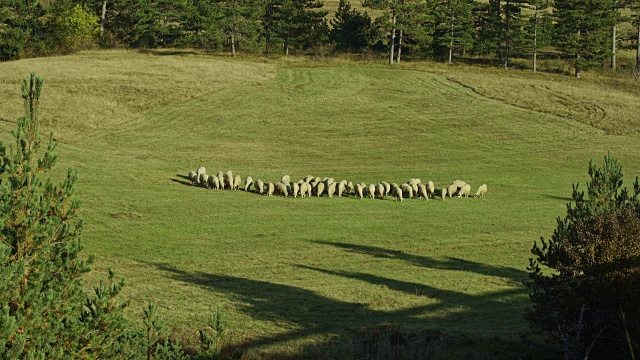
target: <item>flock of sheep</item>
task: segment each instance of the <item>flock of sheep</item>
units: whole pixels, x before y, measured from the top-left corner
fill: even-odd
[[[337,182],[332,178],[326,178],[314,177],[310,175],[296,182],[291,182],[290,177],[286,175],[282,177],[281,181],[273,183],[265,183],[259,179],[253,180],[251,176],[247,176],[243,184],[240,175],[233,176],[232,170],[224,172],[219,172],[215,175],[207,176],[205,167],[201,166],[196,170],[189,173],[189,179],[193,185],[214,189],[224,189],[237,190],[242,188],[246,191],[250,191],[253,185],[254,192],[270,196],[274,194],[286,197],[291,196],[295,198],[299,196],[303,198],[314,196],[320,197],[325,194],[330,198],[336,195],[339,197],[351,195],[361,199],[365,197],[383,199],[386,195],[391,195],[397,200],[401,201],[405,198],[417,197],[427,200],[435,195],[435,187],[432,181],[423,184],[420,179],[411,179],[404,184],[388,183],[383,181],[377,184],[354,183],[344,180]],[[472,186],[461,180],[455,180],[450,186],[441,189],[440,194],[442,201],[448,196],[469,197]],[[484,197],[487,191],[487,184],[481,184],[473,197]]]

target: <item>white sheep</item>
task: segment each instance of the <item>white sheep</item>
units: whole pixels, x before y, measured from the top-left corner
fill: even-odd
[[[396,184],[391,184],[391,189],[392,195],[396,201],[403,201],[403,193],[400,187]]]
[[[428,201],[429,199],[427,188],[424,184],[420,183],[422,184],[418,184],[418,194],[421,196],[419,197]]]
[[[442,188],[441,191],[441,197],[443,201],[446,199],[447,192],[447,188]]]
[[[383,184],[381,183],[379,183],[376,187],[376,195],[381,199],[383,199],[385,195],[385,188]]]
[[[208,184],[209,188],[213,189],[217,189],[218,188],[217,183],[218,180],[217,177],[213,176],[209,176],[208,179]]]
[[[316,184],[316,195],[317,197],[321,197],[323,192],[324,192],[325,188],[325,184],[322,182],[320,182]]]
[[[350,181],[349,181],[346,186],[346,191],[348,195],[352,194],[354,190],[354,184]]]
[[[299,191],[300,191],[301,198],[305,198],[307,195],[309,185],[307,182],[303,182],[299,187]]]
[[[331,198],[332,198],[336,190],[337,184],[338,183],[332,182],[327,186],[327,193],[330,199]]]
[[[264,190],[264,183],[259,179],[255,180],[254,189],[257,193],[262,194],[263,194]]]
[[[309,184],[308,183],[307,192],[307,197],[309,197],[309,199],[312,195],[312,191],[313,187]]]
[[[196,174],[197,174],[199,178],[200,174],[206,173],[206,170],[204,166],[199,166],[197,170],[196,169]]]
[[[281,182],[285,184],[285,185],[290,183],[290,176],[288,175],[284,175],[281,180]]]
[[[484,198],[485,195],[487,191],[487,186],[486,184],[482,184],[478,189],[474,196],[474,198],[479,197]]]
[[[294,183],[291,185],[292,191],[294,198],[297,198],[298,193],[300,189],[300,187],[298,183]]]
[[[363,188],[361,184],[356,184],[355,187],[355,191],[356,197],[360,198],[361,200],[363,197]]]
[[[274,184],[270,182],[270,183],[267,184],[267,195],[270,196],[274,193],[275,188]]]
[[[346,181],[344,182],[340,181],[342,182],[338,183],[337,189],[338,197],[342,197],[342,195],[345,191],[346,187]]]
[[[216,175],[216,176],[218,179],[220,185],[220,189],[224,189],[224,173],[221,171],[219,171]]]
[[[449,185],[447,189],[447,194],[448,194],[450,198],[456,194],[458,190],[458,186],[457,183],[456,183]]]
[[[371,199],[375,198],[376,186],[375,184],[370,184],[368,187],[368,195]]]
[[[389,183],[383,181],[383,182],[380,183],[384,186],[384,196],[386,196],[390,194],[391,186]]]
[[[304,178],[304,182],[310,183],[313,179],[314,181],[314,176],[310,175],[309,175]]]
[[[251,176],[247,176],[245,180],[244,191],[249,191],[251,187],[253,184],[253,180]]]
[[[433,182],[432,181],[428,181],[427,186],[427,194],[432,197],[434,196],[435,190],[435,186]]]
[[[464,197],[468,198],[469,195],[471,190],[471,185],[469,184],[465,184],[460,190],[458,194],[458,197]]]
[[[288,197],[289,191],[288,187],[285,183],[281,182],[279,182],[275,184],[277,192],[281,195],[285,197]]]
[[[205,173],[200,173],[199,178],[199,184],[204,187],[207,187],[208,185],[208,175]]]
[[[404,183],[401,185],[401,189],[403,193],[403,195],[406,194],[409,199],[412,199],[413,195],[413,188],[411,185]]]
[[[236,175],[233,181],[233,188],[234,190],[238,190],[241,185],[241,179],[240,175]]]
[[[224,173],[224,187],[222,188],[227,188],[232,191],[234,184],[233,174],[231,170],[229,170]]]

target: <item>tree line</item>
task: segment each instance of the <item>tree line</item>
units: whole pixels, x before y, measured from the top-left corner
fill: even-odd
[[[453,62],[463,56],[494,58],[507,69],[514,57],[530,58],[535,72],[540,49],[550,49],[572,62],[579,77],[581,68],[607,65],[616,68],[616,54],[620,46],[636,49],[636,64],[625,64],[640,68],[640,0],[492,0],[486,1],[464,0],[363,0],[364,9],[375,11],[375,17],[356,9],[346,0],[341,0],[334,17],[329,20],[321,0],[0,0],[0,60],[70,52],[95,46],[144,48],[185,47],[219,51],[254,53],[356,53],[363,52],[388,53],[389,63],[399,63],[404,55]],[[633,25],[621,33],[618,28],[622,23]]]

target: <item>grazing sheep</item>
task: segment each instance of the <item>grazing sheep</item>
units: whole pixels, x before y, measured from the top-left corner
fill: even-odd
[[[297,198],[298,192],[299,194],[300,186],[298,183],[293,183],[291,186],[293,196],[295,197],[293,198]]]
[[[416,183],[408,183],[408,184],[412,189],[413,194],[418,194],[418,184]]]
[[[277,192],[281,195],[285,197],[288,197],[289,192],[288,187],[285,183],[281,182],[279,182],[275,184]]]
[[[230,190],[234,189],[233,188],[234,182],[233,175],[231,170],[229,170],[224,173],[224,187],[222,188],[227,188]]]
[[[233,181],[233,188],[234,190],[238,190],[241,184],[241,179],[240,175],[236,175]]]
[[[372,200],[373,199],[375,198],[376,186],[375,184],[370,184],[368,187],[368,198],[369,196]]]
[[[452,183],[457,186],[457,191],[459,191],[461,190],[463,186],[467,184],[466,182],[459,180],[457,180]]]
[[[383,181],[383,182],[380,183],[384,186],[384,196],[386,196],[390,194],[391,187],[389,183]]]
[[[307,197],[311,197],[312,195],[313,186],[311,186],[310,183],[307,189]]]
[[[199,178],[199,183],[201,186],[206,188],[208,185],[208,175],[205,173],[200,173]]]
[[[482,184],[478,189],[474,196],[474,198],[479,197],[484,198],[485,195],[487,191],[487,186],[486,184]]]
[[[274,193],[275,187],[273,183],[268,183],[267,186],[267,195],[270,196]]]
[[[346,187],[346,184],[342,182],[339,182],[337,188],[337,192],[339,197],[342,197],[342,195],[345,191]]]
[[[216,174],[217,179],[218,178],[220,186],[220,189],[224,189],[224,173],[220,171]]]
[[[292,188],[291,184],[285,184],[286,190],[287,190],[287,194],[292,194]]]
[[[335,183],[335,182],[334,178],[326,178],[328,179],[324,180],[325,186],[326,187],[328,188],[330,184]]]
[[[449,185],[447,189],[447,192],[450,198],[456,194],[458,190],[457,182],[453,184]]]
[[[332,198],[336,190],[337,183],[333,182],[331,182],[327,187],[327,193],[330,199],[331,198]]]
[[[262,194],[264,193],[264,183],[259,179],[255,180],[254,189],[257,193]]]
[[[305,182],[304,181],[304,179],[303,181],[302,179],[298,181],[297,184],[300,185]]]
[[[366,183],[362,182],[360,184],[363,189],[363,190],[367,189],[367,187]]]
[[[323,192],[324,192],[325,188],[325,184],[322,182],[318,182],[316,186],[316,195],[317,197],[321,197]]]
[[[471,190],[471,185],[469,184],[465,184],[459,192],[458,197],[464,197],[468,198],[469,195]]]
[[[206,173],[206,170],[204,166],[200,166],[196,171],[196,173],[198,176],[199,178],[200,174]]]
[[[319,177],[316,177],[314,180],[314,181],[316,184],[324,181]]]
[[[392,195],[396,201],[403,201],[403,193],[399,186],[396,184],[392,184],[392,190],[391,188],[392,194]]]
[[[281,180],[281,182],[285,184],[285,185],[290,183],[290,176],[288,175],[284,175]]]
[[[383,184],[381,183],[379,183],[376,187],[376,194],[380,199],[384,199],[385,193],[385,188]]]
[[[444,202],[445,198],[446,200],[447,190],[446,188],[442,188],[441,191],[441,197]]]
[[[309,186],[310,185],[306,182],[304,182],[299,186],[299,190],[300,192],[301,198],[305,198],[307,195],[308,190]]]
[[[419,197],[428,201],[429,199],[427,188],[424,184],[418,184],[418,194],[421,196]]]
[[[360,198],[361,200],[363,197],[363,188],[361,184],[356,184],[355,187],[355,191],[356,197]]]
[[[244,191],[249,191],[251,186],[253,185],[253,180],[251,176],[247,176],[245,180]]]
[[[433,182],[431,181],[430,180],[427,184],[427,193],[428,195],[433,197],[435,192],[435,187]]]
[[[346,191],[348,195],[353,193],[354,189],[354,184],[350,181],[349,181],[346,186]]]
[[[217,178],[218,177],[213,176],[209,176],[208,179],[208,187],[212,189],[217,189],[217,184],[216,186]]]
[[[190,171],[188,175],[190,181],[192,185],[195,185],[196,183],[196,173],[194,171]]]
[[[413,195],[413,188],[411,185],[404,183],[401,185],[401,189],[404,196],[405,193],[409,199],[412,199]]]
[[[311,175],[309,175],[304,178],[304,182],[310,183],[313,179],[314,181],[314,177]]]

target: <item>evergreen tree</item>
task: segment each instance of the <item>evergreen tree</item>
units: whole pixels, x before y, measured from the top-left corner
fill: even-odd
[[[637,178],[630,191],[623,187],[622,166],[609,154],[601,167],[590,161],[589,170],[590,181],[587,185],[587,195],[573,186],[573,204],[568,204],[566,218],[557,220],[558,226],[549,240],[542,239],[533,245],[529,268],[530,278],[526,283],[531,289],[530,297],[534,306],[527,312],[527,317],[536,328],[552,335],[561,342],[565,350],[565,359],[586,359],[591,354],[595,358],[626,358],[629,353],[630,339],[640,335],[640,300],[637,295],[640,291],[640,187]]]
[[[306,49],[317,44],[328,40],[328,27],[325,19],[327,12],[318,10],[323,7],[323,2],[315,0],[282,0],[279,6],[272,8],[270,16],[270,41],[276,41],[282,44],[282,48],[285,55],[289,54],[291,48],[300,49]]]
[[[439,2],[436,7],[436,22],[435,39],[436,51],[440,54],[444,50],[448,55],[448,63],[452,64],[454,54],[471,48],[473,44],[474,26],[472,14],[473,6],[473,0],[445,0]]]
[[[474,2],[474,8],[473,10],[475,31],[474,44],[474,51],[480,55],[498,55],[501,64],[503,60],[503,47],[502,43],[503,39],[502,25],[501,6],[499,0],[490,0],[486,3]]]
[[[395,49],[397,25],[397,20],[400,8],[400,0],[364,0],[363,5],[370,8],[383,11],[383,16],[377,19],[376,22],[383,31],[388,31],[389,37],[388,41],[389,49],[389,64],[393,64],[395,56]]]
[[[374,31],[371,19],[367,13],[361,13],[352,8],[348,0],[340,0],[340,2],[334,18],[330,22],[331,26],[330,35],[330,39],[335,43],[337,51],[350,51],[357,52],[363,50],[373,43],[374,35]]]
[[[230,46],[233,58],[235,57],[237,48],[243,47],[249,51],[256,51],[259,43],[259,31],[261,10],[254,0],[225,0],[217,2],[218,12],[220,14],[219,25],[229,41]]]
[[[548,10],[549,4],[549,0],[533,0],[529,2],[529,9],[532,13],[524,26],[524,35],[522,38],[521,46],[524,51],[532,54],[532,63],[533,73],[537,72],[537,57],[539,49],[550,45],[551,43],[553,32],[553,21]]]
[[[433,41],[433,32],[435,25],[435,19],[432,10],[434,7],[432,3],[422,0],[400,0],[397,4],[397,17],[396,26],[399,31],[397,41],[396,63],[400,63],[402,52],[404,48],[411,50],[417,53],[425,53],[432,47]]]
[[[556,31],[559,38],[559,46],[565,52],[575,56],[574,65],[576,77],[580,77],[580,69],[602,64],[605,59],[611,55],[610,44],[610,30],[616,22],[616,16],[612,10],[615,5],[615,0],[594,0],[587,2],[580,0],[556,0],[554,4],[554,16],[557,24]]]

